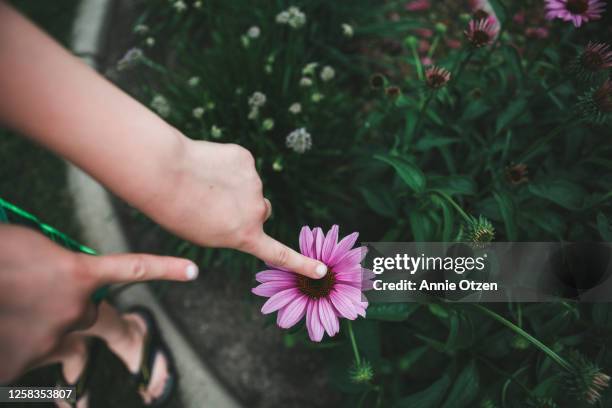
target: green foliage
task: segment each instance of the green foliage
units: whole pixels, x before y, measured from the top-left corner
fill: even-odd
[[[590,40],[603,42],[605,21],[588,23],[588,29],[576,30],[564,22],[546,23],[540,1],[513,2],[498,0],[490,2],[502,25],[494,45],[471,50],[462,39],[466,21],[455,16],[471,12],[463,2],[447,1],[433,2],[431,11],[410,14],[397,2],[361,1],[255,2],[210,0],[179,13],[167,0],[149,0],[138,23],[148,25],[148,33],[135,37],[145,56],[137,70],[140,87],[135,94],[147,104],[162,94],[168,105],[167,120],[192,138],[242,144],[254,154],[267,196],[274,204],[274,216],[267,226],[271,235],[294,245],[300,226],[340,224],[345,232],[359,230],[364,241],[453,241],[458,239],[511,241],[612,240],[612,169],[609,122],[588,125],[577,117],[579,96],[593,87],[569,76],[566,66]],[[500,304],[481,309],[465,305],[373,304],[367,310],[368,319],[354,322],[354,329],[315,347],[333,350],[329,363],[332,384],[347,394],[346,407],[525,407],[528,401],[539,406],[581,406],[585,399],[570,403],[559,381],[560,374],[573,369],[564,357],[570,349],[578,349],[610,373],[610,314],[606,305],[580,307],[570,304]],[[181,243],[179,251],[207,265],[217,259],[228,269],[256,269],[256,261],[227,252],[219,254]],[[451,71],[451,81],[434,91],[423,83],[422,56]],[[275,22],[277,14],[295,4],[306,14],[306,23],[298,29]],[[286,145],[287,134],[302,127],[312,136],[312,148],[300,154]],[[519,11],[527,14],[529,23],[549,30],[548,38],[534,40],[514,18]],[[254,114],[248,100],[255,91],[265,93],[266,101]],[[432,29],[442,20],[447,27],[418,40],[416,29]],[[320,76],[325,65],[335,69],[335,78],[325,82]],[[304,331],[292,334],[287,345],[296,346]],[[353,27],[354,36],[342,35],[345,22]],[[261,29],[256,39],[247,35],[252,25]],[[428,42],[428,48],[418,51],[415,40]],[[369,79],[380,72],[379,84],[373,87]],[[152,49],[145,44],[149,35],[157,39]],[[294,103],[300,103],[300,113],[288,111]],[[309,72],[303,72],[311,61],[319,64]],[[600,389],[604,403],[611,403],[606,391]],[[392,95],[391,87],[399,87],[401,95]]]

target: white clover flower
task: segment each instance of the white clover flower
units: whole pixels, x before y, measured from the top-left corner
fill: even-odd
[[[262,123],[262,127],[264,131],[269,131],[273,129],[274,127],[274,120],[271,118],[266,118]]]
[[[261,33],[261,31],[259,27],[257,26],[253,26],[249,28],[247,32],[247,36],[251,38],[251,39],[255,39],[259,37]]]
[[[291,149],[300,154],[305,152],[312,147],[312,140],[311,135],[307,132],[305,128],[300,128],[291,132],[286,138],[286,143],[287,147]]]
[[[212,137],[218,139],[216,138],[220,138],[222,135],[222,129],[221,129],[215,125],[214,124],[211,128],[211,132],[210,132]]]
[[[315,73],[316,68],[318,67],[318,63],[316,62],[313,62],[309,63],[303,68],[302,73],[304,75],[308,75],[313,76]]]
[[[298,114],[300,113],[302,109],[301,104],[296,102],[297,103],[293,103],[289,108],[289,112],[293,114]]]
[[[300,86],[304,87],[308,87],[312,86],[313,82],[311,78],[306,77],[302,77],[300,81]]]
[[[266,95],[261,92],[257,91],[251,95],[251,96],[248,101],[249,106],[256,108],[262,107],[266,102]]]
[[[177,12],[181,13],[184,12],[187,8],[187,6],[185,2],[181,0],[178,0],[174,2],[173,6]]]
[[[142,35],[148,33],[149,29],[149,28],[147,25],[143,24],[138,24],[134,27],[133,31],[135,34],[139,34]]]
[[[254,120],[258,118],[259,114],[259,108],[255,107],[252,107],[248,115],[248,119],[250,120]]]
[[[248,48],[250,44],[250,38],[246,35],[241,35],[240,39],[243,47],[246,48]]]
[[[341,25],[342,31],[344,36],[349,38],[353,37],[354,33],[353,27],[350,25],[345,23]]]
[[[326,82],[329,81],[334,78],[335,74],[335,70],[331,67],[329,66],[325,66],[322,70],[320,74],[321,79]]]
[[[317,103],[321,101],[324,97],[324,95],[318,92],[316,92],[312,94],[311,97],[312,102]]]
[[[148,37],[145,41],[146,45],[150,47],[153,47],[155,44],[155,38],[151,37]]]
[[[139,48],[132,48],[127,51],[125,55],[117,62],[116,66],[119,71],[129,68],[133,66],[142,59],[144,55],[143,51]]]
[[[271,74],[273,71],[273,66],[269,64],[266,64],[264,67],[264,72],[267,74]]]
[[[152,109],[156,111],[161,117],[165,118],[169,116],[171,108],[167,100],[163,95],[157,94],[152,98],[151,105]]]
[[[205,109],[202,107],[197,107],[192,110],[192,115],[197,119],[201,119],[203,116],[205,112]]]
[[[286,11],[281,11],[276,17],[276,22],[280,24],[286,24],[289,22],[290,14]]]
[[[193,7],[197,9],[201,9],[203,5],[203,2],[200,0],[198,0],[193,3]]]
[[[200,79],[198,76],[194,76],[190,78],[189,78],[187,82],[188,86],[192,87],[196,87],[200,83]]]
[[[281,172],[283,169],[282,160],[279,158],[278,158],[273,162],[272,167],[272,169],[277,172]]]

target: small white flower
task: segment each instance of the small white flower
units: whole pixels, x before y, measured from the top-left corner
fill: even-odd
[[[250,44],[250,38],[246,35],[241,35],[240,39],[243,47],[246,48],[248,48]]]
[[[117,70],[121,71],[122,70],[129,68],[133,66],[142,59],[144,55],[143,51],[139,48],[133,48],[128,50],[124,56],[117,62]]]
[[[302,77],[300,81],[300,86],[304,87],[308,87],[312,86],[313,82],[311,78],[306,77]]]
[[[318,63],[316,62],[313,62],[309,63],[303,68],[302,73],[304,75],[311,75],[311,76],[315,74],[315,71],[318,65]]]
[[[193,7],[197,9],[201,9],[203,5],[203,2],[200,0],[198,0],[193,3]]]
[[[289,20],[290,16],[290,14],[286,11],[281,11],[276,17],[276,22],[280,24],[287,24]]]
[[[252,94],[248,101],[249,106],[256,108],[262,107],[266,102],[266,95],[261,92],[257,91]]]
[[[214,110],[216,106],[215,102],[211,101],[210,101],[206,104],[206,108],[209,110]]]
[[[312,147],[312,140],[311,135],[307,132],[305,128],[300,128],[291,132],[286,138],[286,143],[287,147],[293,150],[298,153],[304,153]]]
[[[289,112],[293,113],[294,114],[298,114],[300,113],[302,109],[301,104],[296,102],[297,103],[293,103],[289,108]]]
[[[342,31],[344,36],[349,38],[353,37],[354,33],[353,27],[350,25],[345,23],[341,25]]]
[[[189,78],[187,82],[187,84],[191,87],[195,87],[200,84],[200,79],[198,76],[194,76],[190,78]]]
[[[165,118],[169,116],[171,108],[167,100],[164,96],[158,94],[154,96],[151,102],[151,106],[161,117]]]
[[[262,127],[264,131],[269,131],[273,129],[274,127],[274,120],[271,118],[266,118],[262,123]]]
[[[214,124],[211,128],[211,136],[214,138],[220,138],[222,135],[222,129],[221,129],[215,125]]]
[[[248,29],[247,34],[251,39],[255,39],[259,37],[261,33],[261,31],[259,27],[257,26],[253,26]]]
[[[322,70],[320,74],[321,79],[326,82],[329,81],[334,78],[335,74],[335,70],[331,67],[329,66],[325,66]]]
[[[273,162],[272,167],[272,169],[277,172],[279,172],[283,170],[282,160],[279,158],[278,158]]]
[[[201,119],[203,116],[205,112],[205,109],[202,107],[197,107],[193,109],[192,114],[196,119]]]
[[[137,24],[134,28],[133,30],[135,34],[141,34],[141,35],[145,34],[149,31],[149,27],[147,25],[143,24]]]
[[[187,6],[185,2],[181,0],[178,0],[174,2],[173,6],[177,12],[181,13],[184,12],[187,8]]]
[[[312,94],[311,97],[312,102],[317,103],[321,101],[324,97],[324,95],[320,93],[316,92]]]
[[[148,37],[145,41],[146,45],[150,47],[153,47],[155,44],[155,38],[151,37]]]
[[[273,66],[269,64],[266,64],[264,67],[264,72],[267,74],[271,74],[273,71]]]

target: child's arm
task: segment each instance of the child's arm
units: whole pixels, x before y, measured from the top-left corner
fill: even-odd
[[[191,141],[135,100],[120,90],[70,54],[5,3],[0,0],[0,120],[62,156],[87,172],[111,190],[170,230],[198,244],[209,246],[239,248],[277,266],[282,266],[311,277],[321,277],[326,271],[324,265],[301,255],[263,233],[263,224],[272,209],[263,197],[261,183],[249,152],[235,145]]]

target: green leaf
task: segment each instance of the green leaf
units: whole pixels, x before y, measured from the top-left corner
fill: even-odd
[[[544,181],[537,183],[529,183],[529,189],[534,195],[551,201],[567,209],[576,210],[582,208],[583,198],[586,194],[583,188],[576,184],[565,180],[553,180],[551,181]]]
[[[410,396],[398,400],[394,406],[394,408],[439,408],[441,402],[450,384],[450,377],[446,372],[442,377],[427,388]]]
[[[409,218],[411,230],[415,242],[426,242],[430,241],[434,234],[435,227],[428,213],[416,210],[412,210],[409,215]]]
[[[385,321],[392,321],[397,322],[407,320],[418,308],[420,304],[414,303],[395,303],[391,304],[371,304],[367,309],[367,319],[371,319]]]
[[[359,190],[363,196],[366,203],[370,208],[378,214],[386,217],[395,218],[397,214],[397,203],[389,189],[380,187],[361,187]]]
[[[473,179],[467,176],[457,175],[449,175],[441,177],[440,176],[430,177],[430,187],[433,189],[441,190],[450,195],[473,195],[476,193],[477,187]]]
[[[474,401],[478,395],[479,383],[479,375],[474,361],[471,361],[468,365],[459,375],[453,385],[448,395],[442,408],[455,408],[472,407]]]
[[[415,149],[419,151],[425,151],[429,150],[433,148],[445,146],[458,142],[458,140],[453,138],[445,137],[429,136],[425,136],[417,141],[414,146]]]
[[[517,238],[517,231],[515,219],[515,208],[512,199],[508,193],[499,191],[501,192],[494,192],[493,194],[499,208],[499,210],[505,225],[506,234],[508,241],[515,241]]]
[[[524,112],[527,102],[525,98],[520,98],[512,101],[506,108],[498,117],[496,123],[495,134],[497,134],[514,120],[518,119],[519,115]]]
[[[612,229],[609,221],[603,213],[599,212],[597,215],[597,227],[601,236],[603,240],[608,242],[612,242]]]
[[[375,155],[374,158],[382,161],[392,166],[403,181],[415,192],[419,193],[423,191],[426,183],[424,174],[418,167],[406,160],[397,156],[381,155]]]
[[[398,363],[398,367],[400,371],[408,371],[420,357],[422,357],[428,349],[428,346],[421,346],[411,350],[399,358]]]
[[[461,120],[465,121],[469,121],[477,119],[485,114],[491,110],[490,105],[486,103],[480,99],[476,99],[468,103],[462,114]]]

